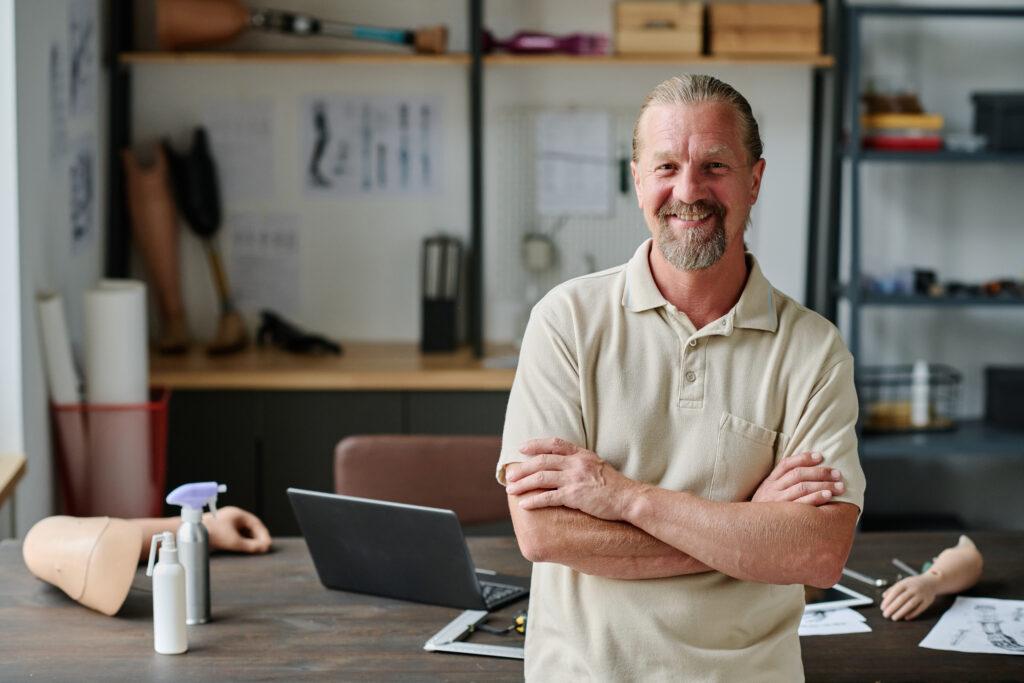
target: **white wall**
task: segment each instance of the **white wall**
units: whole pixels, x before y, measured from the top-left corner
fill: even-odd
[[[225,207],[292,212],[300,216],[300,304],[297,311],[281,311],[303,325],[348,340],[417,340],[419,335],[419,254],[421,238],[439,230],[466,237],[469,229],[467,72],[463,66],[315,65],[287,64],[133,66],[133,115],[135,143],[147,143],[167,134],[180,139],[213,105],[238,98],[272,102],[276,190],[261,201]],[[660,81],[681,71],[679,67],[666,66],[485,67],[485,334],[490,341],[510,341],[519,334],[526,297],[526,277],[518,263],[520,236],[537,224],[530,197],[531,161],[520,154],[530,141],[529,112],[542,108],[587,107],[609,110],[616,116],[618,139],[625,141],[642,96]],[[422,199],[307,199],[301,187],[299,104],[307,95],[316,94],[434,93],[444,98],[444,191],[440,196]],[[803,298],[807,224],[811,73],[808,67],[732,67],[713,70],[747,95],[762,123],[769,169],[748,239],[773,283],[799,299]],[[613,216],[603,221],[571,220],[559,234],[561,268],[540,284],[544,287],[587,270],[587,252],[601,268],[625,261],[646,233],[632,197],[618,198]],[[613,32],[611,0],[492,0],[486,3],[485,23],[500,37],[528,28],[561,33],[576,31]],[[327,17],[394,25],[397,17],[410,26],[447,22],[451,29],[451,50],[466,49],[466,3],[462,0],[442,0],[426,3],[352,1],[341,7],[336,2],[277,2]],[[201,338],[212,334],[218,310],[197,238],[182,234],[184,289],[191,325]],[[283,44],[267,36],[247,35],[238,44],[250,47]],[[283,46],[300,49],[310,44],[290,39]],[[230,240],[220,241],[230,259]]]
[[[22,421],[20,311],[20,277],[18,221],[17,148],[17,129],[15,88],[14,9],[13,0],[0,0],[0,195],[11,199],[0,204],[0,453],[21,453],[24,449]],[[11,511],[12,503],[0,506],[0,538],[5,538],[13,532]]]
[[[862,270],[884,276],[901,267],[934,268],[942,279],[976,282],[1004,277],[1024,279],[1024,235],[1021,231],[1023,164],[865,164],[861,175]],[[1024,91],[1024,20],[886,19],[865,23],[863,74],[894,84],[903,84],[919,92],[925,109],[945,116],[947,132],[971,131],[973,110],[969,94],[976,91]],[[951,365],[964,373],[961,414],[970,417],[983,413],[983,368],[987,365],[1024,363],[1024,307],[997,308],[892,308],[866,309],[862,319],[862,356],[868,364],[907,363],[919,358]],[[1021,7],[1024,2],[985,3]]]
[[[66,85],[68,30],[72,0],[40,2],[23,0],[15,3],[15,26],[18,141],[17,157],[21,279],[20,288],[24,445],[28,468],[17,498],[17,533],[24,533],[37,519],[53,513],[55,508],[46,387],[40,349],[35,299],[39,291],[56,291],[63,294],[73,343],[77,345],[82,335],[82,294],[100,275],[105,215],[103,209],[106,170],[104,166],[106,110],[102,94],[104,85],[98,51],[92,56],[96,110],[91,114],[66,118],[67,154],[58,154],[51,143],[50,46],[59,45]],[[69,170],[70,156],[77,140],[93,139],[97,165],[95,169],[93,232],[77,245],[72,241],[69,222],[70,190]]]

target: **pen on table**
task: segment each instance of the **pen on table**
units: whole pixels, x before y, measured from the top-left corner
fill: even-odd
[[[876,588],[881,588],[888,585],[888,581],[881,579],[875,579],[845,567],[841,570],[844,575]]]
[[[894,566],[910,575],[919,575],[920,572],[915,570],[906,563],[898,558],[893,558],[891,561]]]

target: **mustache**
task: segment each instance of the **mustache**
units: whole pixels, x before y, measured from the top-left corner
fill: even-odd
[[[725,212],[724,207],[716,202],[711,202],[703,200],[699,200],[691,204],[679,201],[675,201],[669,202],[660,207],[657,215],[660,219],[664,219],[673,214],[686,213],[702,213],[709,212],[714,215],[723,216]]]

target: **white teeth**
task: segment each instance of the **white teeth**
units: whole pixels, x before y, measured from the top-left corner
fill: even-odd
[[[681,220],[688,221],[697,221],[702,220],[709,216],[710,212],[699,215],[677,214],[672,214]]]

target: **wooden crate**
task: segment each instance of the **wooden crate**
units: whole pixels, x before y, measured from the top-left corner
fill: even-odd
[[[713,55],[755,55],[807,56],[820,54],[821,42],[821,6],[817,4],[779,4],[730,3],[709,5],[710,50]]]
[[[620,54],[700,54],[703,49],[704,10],[702,3],[671,0],[631,1],[617,2],[616,7],[616,52]]]

